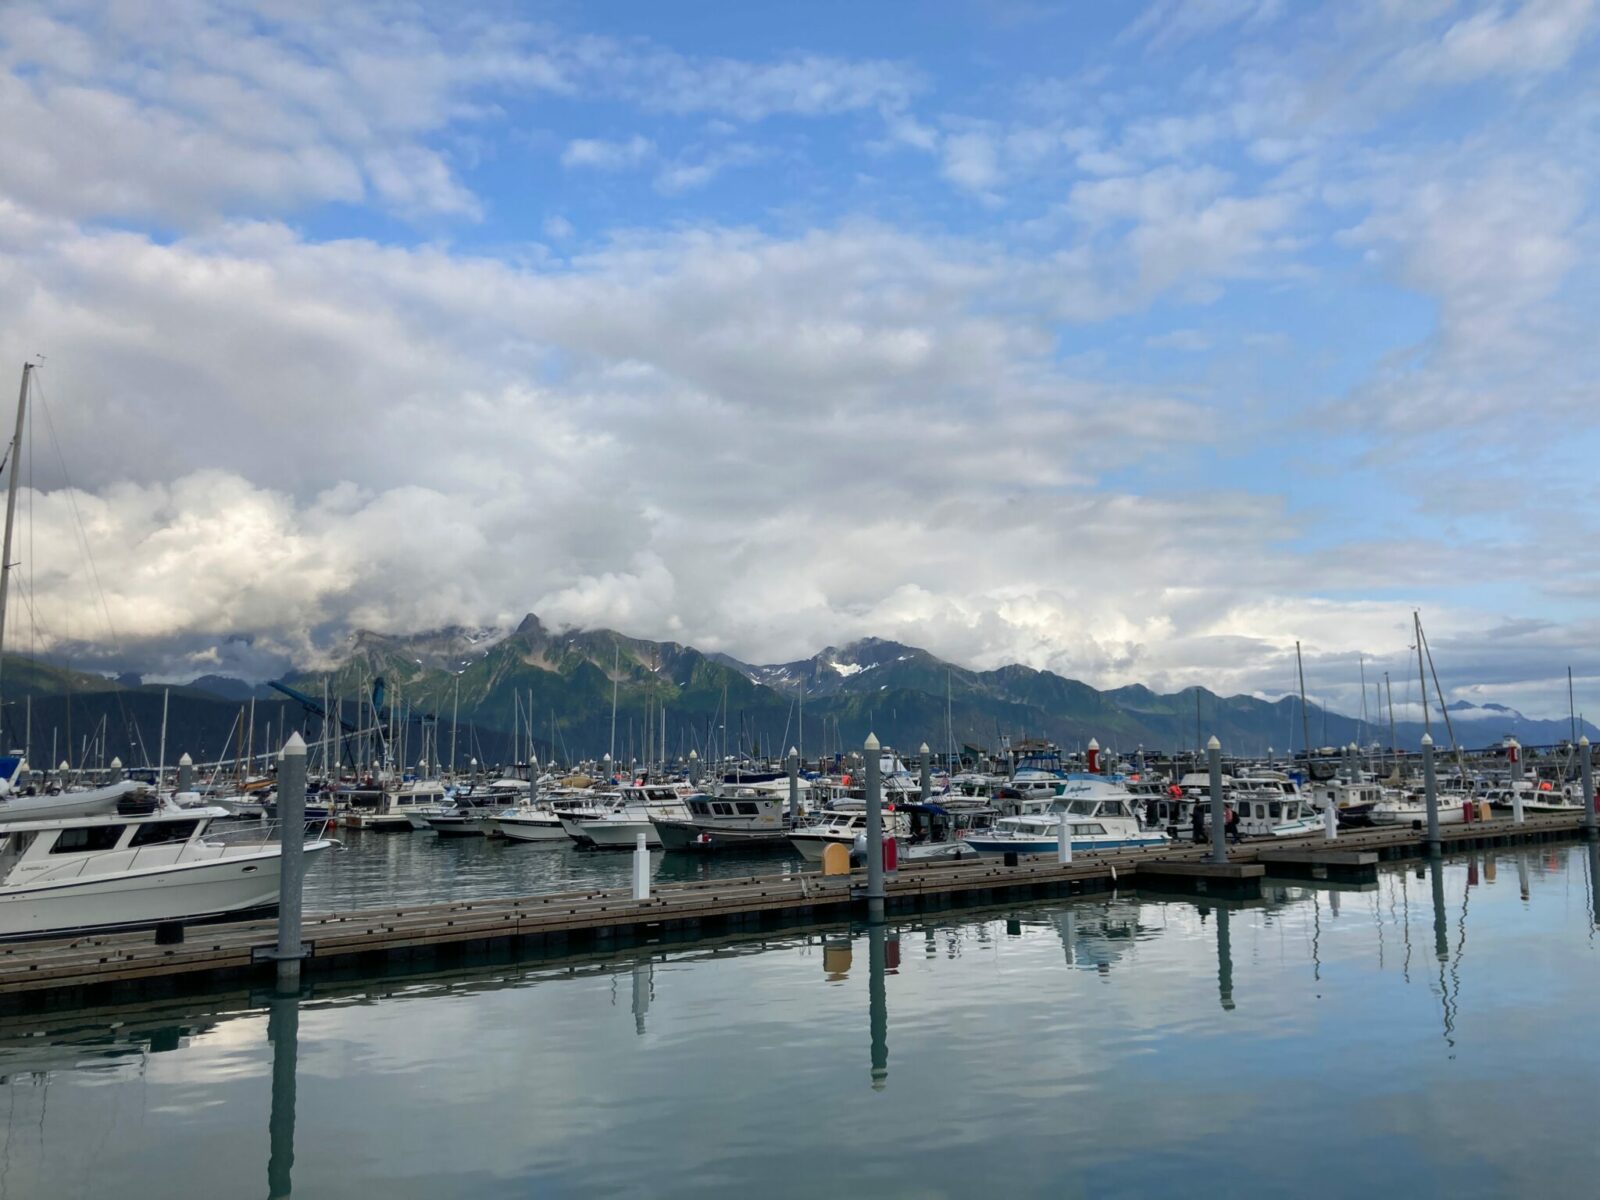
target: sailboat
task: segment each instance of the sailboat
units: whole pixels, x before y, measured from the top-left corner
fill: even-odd
[[[22,754],[0,755],[0,821],[67,817],[109,811],[126,798],[140,797],[147,790],[143,784],[125,780],[94,789],[42,791],[27,784],[28,766]],[[14,435],[4,462],[8,478],[3,544],[0,548],[0,668],[2,670],[12,558],[14,521],[27,405],[34,364],[28,362],[23,368]]]

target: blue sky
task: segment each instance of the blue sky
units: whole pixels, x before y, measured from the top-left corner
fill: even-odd
[[[1098,683],[1281,691],[1297,638],[1307,645],[1315,691],[1348,698],[1362,657],[1404,671],[1412,606],[1422,606],[1448,686],[1459,695],[1561,712],[1567,664],[1595,684],[1594,542],[1597,27],[1593,0],[1054,3],[390,5],[76,0],[0,11],[0,131],[17,150],[0,163],[0,337],[12,362],[38,352],[62,454],[30,474],[36,636],[171,675],[318,661],[350,626],[506,625],[527,611],[776,660],[869,633],[902,638],[974,666],[1019,660]]]

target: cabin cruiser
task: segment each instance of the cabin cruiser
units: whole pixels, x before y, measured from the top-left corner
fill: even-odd
[[[599,816],[576,821],[576,839],[581,845],[599,849],[634,849],[640,834],[645,835],[647,848],[659,848],[662,843],[653,821],[658,815],[664,819],[688,818],[689,811],[676,786],[663,784],[642,784],[621,787],[610,809]]]
[[[867,827],[867,815],[863,801],[853,801],[832,811],[822,813],[811,823],[794,828],[788,835],[789,842],[806,860],[813,862],[822,862],[828,844],[841,844],[848,850],[854,846],[858,837],[864,835]],[[909,822],[902,809],[890,810],[883,811],[883,832],[885,837],[909,837]]]
[[[1513,810],[1513,792],[1519,795],[1524,813],[1570,812],[1574,810],[1582,811],[1581,785],[1562,787],[1548,780],[1523,779],[1519,785],[1508,782],[1502,787],[1484,789],[1483,796],[1493,807]]]
[[[750,787],[724,785],[715,795],[694,795],[685,800],[689,815],[684,817],[652,816],[652,821],[664,847],[669,850],[709,851],[734,848],[750,849],[787,847],[789,831],[784,814],[785,799]]]
[[[447,793],[445,785],[437,779],[407,779],[394,788],[367,794],[375,796],[371,802],[357,799],[341,818],[345,827],[398,832],[428,829],[427,818],[444,810]]]
[[[1376,825],[1414,824],[1419,827],[1427,821],[1427,809],[1425,793],[1420,789],[1387,788],[1383,788],[1383,797],[1372,809],[1371,818]],[[1473,799],[1465,793],[1453,792],[1437,794],[1437,808],[1438,820],[1441,825],[1461,823],[1465,820],[1463,805]]]
[[[425,817],[427,826],[440,836],[451,837],[489,835],[498,813],[508,806],[508,793],[487,784],[476,788],[458,789],[448,792],[445,805],[438,811]]]
[[[562,824],[562,814],[576,807],[587,807],[592,800],[593,793],[583,789],[569,788],[555,788],[547,792],[542,790],[537,801],[523,801],[496,814],[492,824],[507,840],[565,846],[571,844],[572,839]]]
[[[1323,812],[1331,803],[1341,825],[1371,825],[1373,809],[1383,800],[1383,789],[1378,783],[1367,781],[1351,781],[1334,779],[1315,783],[1308,789],[1307,800],[1314,811]]]
[[[278,902],[280,844],[276,827],[262,822],[228,823],[229,811],[219,806],[185,808],[151,797],[126,800],[115,811],[37,819],[0,821],[0,937],[22,937],[203,920],[268,908]],[[320,836],[304,844],[308,856],[334,845]]]
[[[1066,817],[1074,853],[1163,846],[1172,841],[1165,832],[1142,830],[1136,817],[1117,814],[1114,808],[1100,800],[1057,801],[1029,801],[1025,812],[997,820],[991,829],[970,832],[964,841],[983,854],[1040,854],[1057,852],[1062,816]],[[1104,815],[1092,817],[1080,815],[1075,809],[1092,805],[1098,809],[1104,804]]]

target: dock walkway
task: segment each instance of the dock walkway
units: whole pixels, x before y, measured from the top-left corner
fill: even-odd
[[[441,955],[493,952],[554,956],[613,943],[676,940],[792,922],[848,921],[864,912],[863,871],[845,877],[798,872],[663,885],[640,903],[625,889],[389,907],[307,916],[303,934],[312,955],[302,965],[306,975],[429,961]],[[1222,897],[1248,895],[1266,877],[1357,881],[1374,873],[1379,862],[1423,854],[1422,833],[1410,827],[1347,831],[1331,844],[1320,836],[1252,841],[1228,847],[1228,865],[1209,863],[1210,847],[1177,846],[1078,856],[1068,865],[1050,856],[1027,856],[1011,867],[998,859],[903,868],[886,882],[887,910],[892,916],[956,906],[1031,901],[1136,887]],[[276,941],[276,922],[271,919],[190,926],[180,944],[157,944],[150,930],[0,945],[0,1009],[31,1008],[48,1000],[100,999],[153,990],[167,993],[271,974],[274,966],[261,954]],[[1565,839],[1579,835],[1581,816],[1575,813],[1531,815],[1520,827],[1507,818],[1441,828],[1446,853]]]

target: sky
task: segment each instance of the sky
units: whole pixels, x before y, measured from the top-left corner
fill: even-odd
[[[8,0],[0,25],[0,363],[41,362],[23,465],[10,645],[178,679],[212,671],[257,677],[325,661],[349,631],[510,625],[532,610],[551,625],[606,626],[762,661],[788,661],[866,634],[894,638],[979,669],[1017,660],[1091,682],[1279,695],[1293,686],[1298,639],[1313,693],[1353,711],[1362,677],[1414,678],[1410,614],[1419,607],[1448,694],[1562,716],[1569,665],[1584,696],[1600,686],[1596,293],[1600,151],[1598,0],[1158,0],[1142,5],[1007,0],[774,6],[697,3],[377,4],[207,0]]]

